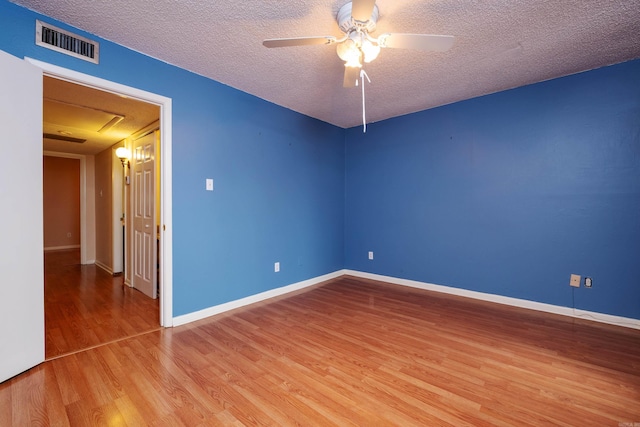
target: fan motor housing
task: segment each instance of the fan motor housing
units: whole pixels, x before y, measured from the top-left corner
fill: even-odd
[[[373,32],[376,27],[377,20],[379,16],[379,10],[377,5],[374,6],[372,16],[365,22],[354,20],[351,15],[352,9],[352,3],[350,2],[342,6],[338,12],[336,18],[339,26],[342,31],[347,34],[353,30],[358,28],[367,32]]]

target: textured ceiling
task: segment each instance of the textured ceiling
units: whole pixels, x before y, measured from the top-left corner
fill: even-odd
[[[640,4],[636,0],[377,0],[380,16],[374,36],[387,32],[449,34],[457,37],[453,48],[443,53],[428,53],[385,48],[374,62],[364,66],[372,83],[366,86],[367,122],[373,122],[478,96],[621,62],[640,57]],[[11,0],[14,2],[135,50],[213,79],[277,104],[341,127],[352,127],[362,123],[360,88],[342,88],[343,64],[336,55],[335,46],[310,46],[268,49],[261,45],[262,39],[283,37],[341,35],[334,16],[346,0],[245,0],[236,2],[191,0]]]
[[[160,108],[155,105],[105,92],[50,77],[45,77],[43,83],[43,150],[48,151],[82,154],[96,154],[108,148],[158,120],[160,116]],[[85,140],[81,143],[57,139],[67,137]]]

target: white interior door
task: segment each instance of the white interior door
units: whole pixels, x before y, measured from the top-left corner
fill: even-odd
[[[2,205],[0,212],[0,270],[3,276],[0,282],[0,383],[44,361],[44,278],[43,255],[42,110],[42,70],[0,50],[0,123],[3,130],[0,146],[5,154],[0,167],[0,198]]]
[[[133,160],[132,161],[133,187],[133,271],[132,282],[133,286],[152,298],[157,298],[157,288],[156,284],[157,274],[157,238],[155,206],[155,131],[133,141]]]

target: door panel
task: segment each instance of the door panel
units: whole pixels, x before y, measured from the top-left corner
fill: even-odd
[[[0,146],[3,151],[11,154],[0,164],[0,198],[3,207],[0,214],[0,268],[3,276],[0,282],[0,383],[44,361],[44,281],[43,248],[42,107],[42,70],[0,50],[0,124],[3,130]]]
[[[155,133],[151,133],[133,141],[133,159],[132,172],[134,177],[133,194],[133,230],[134,238],[133,257],[134,261],[132,282],[133,286],[152,298],[157,298],[157,247],[156,243],[157,239],[155,207],[155,179],[154,175],[155,167]]]

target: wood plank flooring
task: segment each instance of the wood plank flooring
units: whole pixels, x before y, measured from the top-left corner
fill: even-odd
[[[52,251],[45,252],[45,357],[49,359],[145,332],[159,329],[159,309],[158,300],[153,300],[136,290],[123,285],[123,277],[111,275],[94,265],[81,265],[79,249]]]
[[[436,426],[625,426],[640,422],[640,331],[574,319],[348,277],[343,277],[303,292],[262,303],[172,329],[163,329],[52,360],[0,385],[0,426],[54,425],[165,426],[245,425]]]

